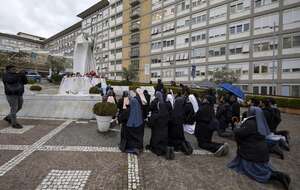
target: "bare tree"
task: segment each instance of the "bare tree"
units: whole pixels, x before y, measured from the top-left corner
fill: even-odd
[[[213,76],[211,80],[217,84],[224,83],[232,83],[230,84],[237,82],[240,78],[241,70],[231,70],[227,67],[223,67],[221,68],[222,69],[218,68],[213,72]]]

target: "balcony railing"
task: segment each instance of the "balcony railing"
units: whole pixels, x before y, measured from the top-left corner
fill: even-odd
[[[140,9],[134,9],[133,11],[132,9],[131,15],[131,19],[136,19],[140,17]]]
[[[130,55],[131,58],[135,58],[139,57],[139,51],[132,51],[131,50]]]
[[[139,4],[140,4],[140,0],[130,0],[130,4],[131,6],[135,6]]]
[[[139,43],[140,41],[140,37],[132,37],[130,40],[131,45],[134,45]]]
[[[140,28],[140,24],[137,23],[133,23],[131,26],[131,30],[130,28],[131,32],[135,32],[139,30]]]

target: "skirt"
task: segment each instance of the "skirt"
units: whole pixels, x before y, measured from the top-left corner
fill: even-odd
[[[228,168],[235,170],[238,173],[246,175],[251,178],[261,183],[265,183],[268,182],[271,176],[273,170],[269,162],[261,163],[259,163],[248,161],[244,159],[239,156],[236,156],[236,158],[228,164]]]

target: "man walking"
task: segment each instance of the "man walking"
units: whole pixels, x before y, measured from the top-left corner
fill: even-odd
[[[17,73],[17,70],[15,66],[11,65],[10,65],[6,67],[6,71],[3,77],[3,81],[5,89],[5,93],[7,98],[7,100],[10,106],[10,114],[4,118],[4,120],[11,124],[13,128],[15,128],[20,129],[24,127],[18,123],[17,122],[17,117],[16,119],[17,112],[21,110],[23,103],[23,101],[24,85],[27,84],[27,79],[24,73]]]

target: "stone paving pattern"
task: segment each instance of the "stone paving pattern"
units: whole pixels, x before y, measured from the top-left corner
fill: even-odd
[[[215,190],[219,189],[232,190],[278,190],[283,189],[280,184],[275,183],[267,184],[260,184],[252,180],[245,176],[240,175],[226,168],[226,165],[235,157],[235,141],[217,137],[213,140],[220,142],[228,142],[230,146],[230,154],[222,158],[216,158],[197,148],[193,156],[186,156],[182,154],[176,154],[175,160],[171,161],[167,161],[162,157],[158,157],[149,152],[143,153],[140,157],[129,156],[126,154],[120,153],[117,147],[119,140],[119,128],[115,131],[102,134],[96,132],[96,122],[74,122],[58,131],[52,135],[48,133],[54,131],[65,121],[36,120],[22,119],[21,122],[25,125],[35,125],[34,128],[22,134],[0,134],[0,167],[4,165],[21,153],[29,149],[32,151],[26,157],[0,177],[0,190],[21,190],[35,190],[43,181],[48,176],[52,170],[69,171],[91,171],[86,183],[84,189],[90,190],[109,189],[107,190],[122,189],[173,190]],[[281,160],[272,156],[271,161],[274,167],[279,170],[285,171],[291,175],[292,180],[291,189],[294,190],[300,189],[300,116],[283,114],[283,121],[279,129],[288,129],[291,133],[291,152],[285,152],[286,160]],[[150,134],[150,129],[145,129],[145,145],[149,142]],[[192,135],[187,135],[187,139],[196,147],[196,140]],[[0,121],[0,130],[9,127],[5,122]]]

